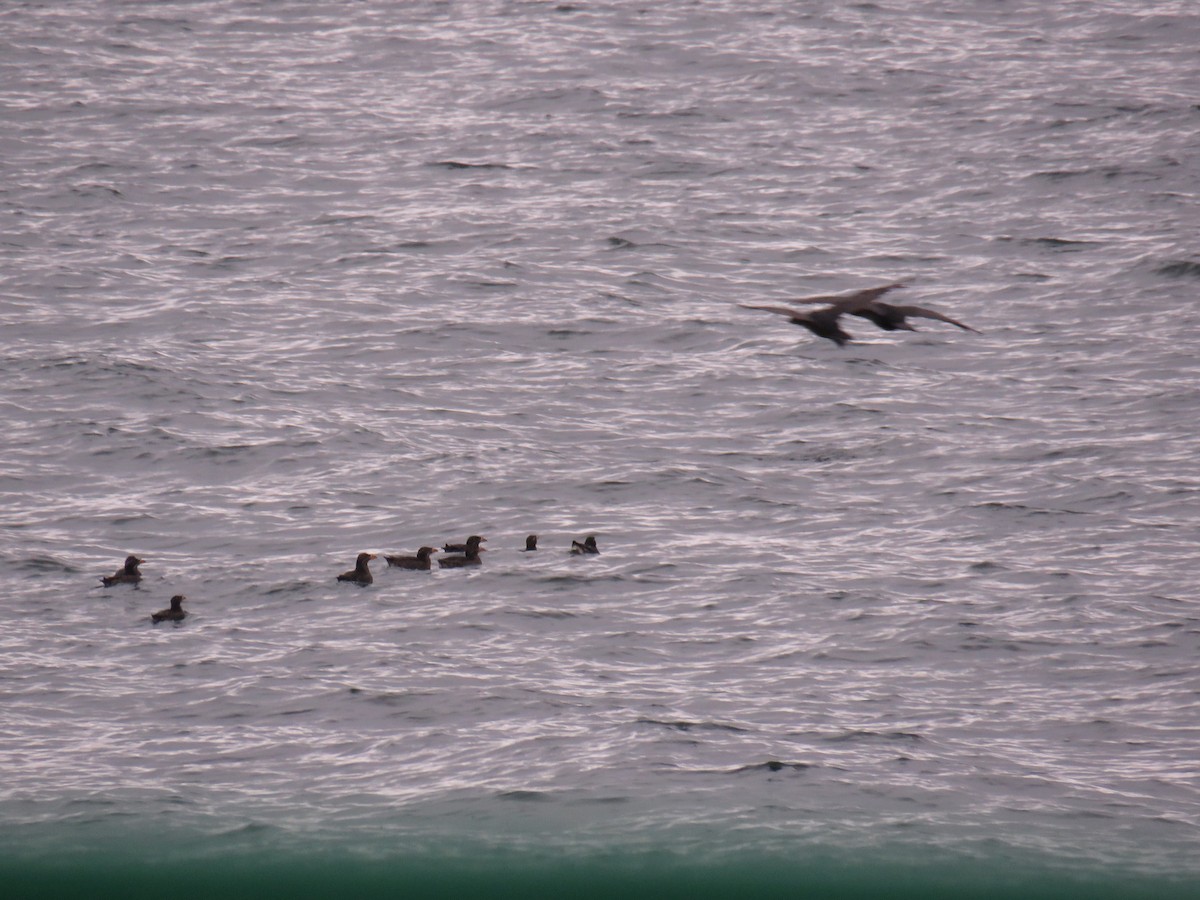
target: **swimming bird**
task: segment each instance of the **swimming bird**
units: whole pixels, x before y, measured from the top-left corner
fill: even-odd
[[[337,576],[337,580],[354,583],[363,586],[373,583],[373,577],[369,569],[369,561],[376,559],[376,555],[365,552],[361,552],[356,559],[356,565],[354,569]]]
[[[852,340],[852,336],[841,328],[838,320],[843,313],[842,309],[832,306],[810,311],[803,311],[780,306],[762,306],[741,304],[742,308],[772,312],[789,317],[791,323],[802,326],[817,336],[831,340],[841,347]]]
[[[121,584],[137,584],[143,579],[138,567],[144,560],[130,554],[125,560],[123,568],[118,570],[111,576],[100,576],[105,587]]]
[[[420,548],[415,556],[384,555],[389,567],[396,567],[414,570],[431,570],[431,554],[438,552],[435,548],[425,546]]]
[[[170,608],[156,612],[151,615],[152,621],[156,623],[163,621],[182,621],[188,614],[182,609],[181,602],[187,598],[183,595],[176,595],[171,598],[170,604]]]
[[[527,536],[525,546],[523,552],[537,551],[537,534],[532,534]]]
[[[479,550],[478,544],[486,541],[486,539],[477,535],[471,535],[464,544],[456,544],[446,543],[443,547],[443,552],[450,553],[466,553],[473,543],[476,550]]]
[[[598,549],[595,535],[586,537],[583,543],[573,540],[572,543],[571,553],[575,555],[599,555],[600,551]]]
[[[463,548],[462,555],[454,555],[437,559],[439,566],[449,568],[481,565],[480,550],[479,543],[486,540],[476,535],[469,537],[465,545],[461,545]]]
[[[914,327],[906,321],[909,317],[934,319],[954,325],[961,329],[979,333],[976,329],[934,310],[918,306],[892,304],[878,299],[891,289],[902,288],[904,284],[896,283],[841,296],[819,296],[799,299],[794,302],[814,304],[828,303],[832,309],[866,319],[885,331],[903,330],[916,331]]]

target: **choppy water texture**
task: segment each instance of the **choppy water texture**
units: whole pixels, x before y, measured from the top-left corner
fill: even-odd
[[[704,2],[21,3],[0,10],[3,385],[0,442],[0,832],[10,860],[160,857],[181,864],[231,853],[282,858],[323,846],[362,860],[644,858],[777,870],[792,892],[808,859],[825,874],[925,860],[940,871],[1030,873],[1184,890],[1200,875],[1198,528],[1197,180],[1200,175],[1200,24],[1190,3]],[[983,334],[928,321],[899,336],[850,318],[856,341],[843,351],[774,316],[737,307],[898,281],[897,300],[940,308]],[[359,551],[408,552],[476,532],[490,539],[479,571],[376,572],[368,589],[335,583]],[[128,552],[147,558],[140,588],[99,586]],[[153,627],[148,614],[186,594],[187,622]],[[603,555],[571,558],[567,546],[595,533]],[[533,531],[545,549],[518,552]]]

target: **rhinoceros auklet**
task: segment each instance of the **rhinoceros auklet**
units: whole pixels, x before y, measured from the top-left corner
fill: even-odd
[[[151,614],[152,621],[156,623],[164,621],[181,621],[185,618],[187,614],[182,608],[182,602],[187,598],[183,595],[176,595],[171,598],[171,607]]]
[[[599,552],[595,536],[587,536],[583,543],[573,540],[572,543],[571,553],[575,555],[599,555]]]
[[[879,299],[884,293],[897,288],[903,288],[903,284],[895,283],[839,297],[823,296],[797,299],[799,303],[828,303],[832,309],[869,320],[882,330],[889,331],[901,330],[916,331],[914,327],[907,322],[907,318],[926,318],[945,322],[966,330],[979,333],[976,329],[934,310],[918,306],[890,304]]]
[[[772,312],[787,316],[792,323],[804,327],[817,336],[831,340],[841,347],[852,340],[852,336],[841,328],[838,321],[843,312],[840,308],[831,306],[811,311],[804,311],[778,306],[755,306],[741,304],[742,308]]]
[[[426,546],[418,549],[416,556],[384,555],[389,567],[396,567],[414,570],[431,570],[431,554],[438,552],[435,548]]]
[[[457,544],[445,543],[442,549],[445,553],[468,553],[473,544],[475,550],[478,551],[480,543],[486,542],[486,538],[481,537],[477,535],[471,535],[464,544]]]
[[[373,577],[369,569],[369,561],[376,559],[376,555],[364,552],[357,555],[355,569],[338,575],[336,580],[354,583],[365,586],[373,583]]]
[[[532,534],[527,536],[525,546],[523,552],[537,551],[537,534]]]
[[[481,565],[479,543],[486,539],[473,535],[467,541],[463,548],[463,554],[439,558],[438,562],[439,566],[448,568]]]
[[[111,576],[100,576],[105,587],[121,584],[136,584],[141,581],[142,577],[138,567],[144,560],[130,554],[125,560],[123,568],[118,570]]]

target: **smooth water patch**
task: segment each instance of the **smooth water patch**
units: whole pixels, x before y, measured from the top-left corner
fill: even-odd
[[[243,851],[223,850],[218,846],[148,852],[117,848],[110,852],[64,853],[38,859],[0,858],[0,876],[8,895],[26,900],[109,897],[135,898],[260,898],[265,896],[310,897],[583,898],[643,897],[658,900],[724,900],[731,897],[838,900],[886,897],[896,900],[941,900],[1020,898],[1024,900],[1171,900],[1195,897],[1196,883],[1166,876],[1135,875],[1119,870],[1064,871],[1038,859],[969,858],[931,859],[918,848],[908,848],[902,861],[895,852],[777,856],[684,855],[654,848],[636,850],[595,848],[587,853],[457,848],[453,851],[381,852],[379,848]]]

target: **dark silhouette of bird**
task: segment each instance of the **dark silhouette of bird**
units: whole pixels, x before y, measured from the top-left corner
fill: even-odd
[[[537,534],[532,534],[527,536],[525,546],[523,552],[538,551],[537,542]]]
[[[137,584],[143,579],[138,567],[144,560],[132,555],[128,555],[124,562],[123,568],[119,569],[111,576],[100,576],[104,586],[108,587],[119,584]]]
[[[575,555],[600,555],[595,536],[593,535],[585,538],[584,542],[572,541],[571,553]]]
[[[457,554],[437,559],[440,567],[449,568],[481,565],[480,550],[479,544],[486,539],[474,535],[468,538],[461,555]]]
[[[169,609],[165,609],[151,614],[152,621],[156,623],[164,621],[181,621],[185,618],[187,614],[182,608],[182,602],[187,598],[183,595],[174,595],[170,601],[171,604]]]
[[[354,569],[336,576],[339,582],[349,582],[364,586],[373,583],[373,577],[369,569],[369,562],[377,558],[374,554],[363,552],[356,557],[356,565]]]
[[[431,570],[431,554],[438,552],[434,547],[420,547],[415,556],[385,555],[388,566],[414,570]]]
[[[445,543],[442,550],[447,553],[464,553],[468,551],[469,546],[473,543],[477,551],[479,549],[478,545],[486,541],[486,539],[477,535],[471,535],[465,543],[457,544]]]
[[[804,327],[817,336],[831,340],[841,347],[852,340],[852,336],[842,329],[838,320],[843,313],[841,309],[832,306],[810,311],[803,311],[780,306],[762,306],[741,304],[742,308],[772,312],[789,317],[791,323]]]
[[[911,318],[926,318],[946,322],[968,331],[979,333],[976,329],[934,310],[914,305],[899,305],[886,302],[878,299],[891,290],[904,287],[902,283],[896,283],[841,296],[819,296],[799,299],[794,302],[810,304],[829,304],[829,308],[844,314],[857,316],[868,320],[884,331],[902,330],[917,331],[906,319]]]

